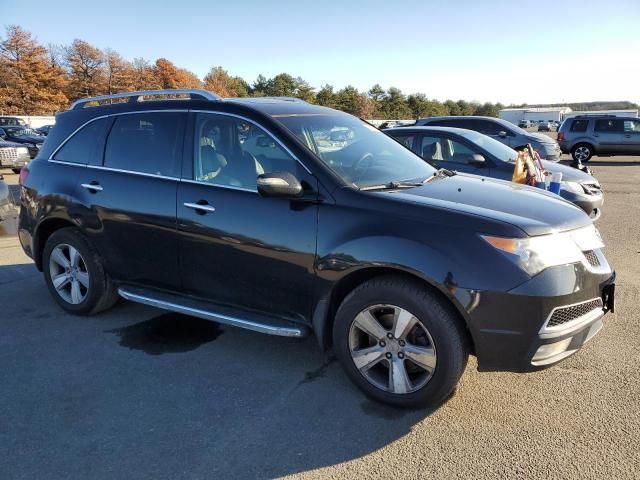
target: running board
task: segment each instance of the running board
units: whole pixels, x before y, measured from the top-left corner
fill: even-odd
[[[309,330],[306,326],[297,324],[283,319],[262,315],[252,312],[242,312],[242,317],[238,316],[237,310],[177,295],[134,287],[122,286],[117,290],[120,296],[127,300],[174,312],[201,318],[266,334],[289,337],[305,337],[309,334]]]

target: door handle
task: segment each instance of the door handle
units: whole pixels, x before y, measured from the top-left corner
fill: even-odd
[[[201,203],[194,203],[186,202],[182,204],[186,207],[193,209],[197,211],[198,213],[205,214],[209,212],[215,212],[215,207],[205,203],[199,204]]]
[[[630,134],[626,134],[625,137],[626,138],[631,138],[631,135]]]
[[[84,183],[80,185],[82,186],[81,187],[88,190],[92,193],[97,193],[95,192],[103,191],[103,187],[101,186],[97,183]]]

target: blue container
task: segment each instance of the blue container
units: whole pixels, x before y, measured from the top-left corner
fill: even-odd
[[[549,191],[553,193],[558,194],[560,193],[560,186],[561,186],[560,182],[552,182],[554,181],[550,182]]]
[[[535,185],[536,187],[541,189],[546,190],[546,185],[544,181],[540,182],[536,182]]]

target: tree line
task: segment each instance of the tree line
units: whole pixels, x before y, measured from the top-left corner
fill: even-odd
[[[440,115],[473,115],[496,116],[503,104],[469,102],[464,100],[440,102],[421,93],[406,95],[398,88],[392,87],[386,90],[377,84],[367,91],[360,91],[351,85],[338,90],[328,84],[316,89],[300,77],[282,73],[270,78],[259,75],[251,84],[241,77],[232,75],[220,66],[213,66],[203,79],[165,58],[158,58],[154,63],[138,57],[130,61],[111,49],[102,50],[80,39],[76,39],[69,45],[40,44],[31,33],[16,25],[9,25],[0,43],[0,114],[50,115],[67,108],[71,102],[84,97],[131,91],[184,88],[204,88],[225,97],[268,96],[287,96],[300,98],[308,102],[339,109],[366,119],[409,119]]]

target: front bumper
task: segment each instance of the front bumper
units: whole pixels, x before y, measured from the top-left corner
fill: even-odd
[[[566,200],[578,206],[595,221],[600,217],[602,206],[604,202],[604,197],[601,191],[593,194],[580,194],[567,190],[562,189],[559,195]]]
[[[508,292],[493,292],[458,289],[456,296],[463,304],[469,316],[468,324],[473,341],[480,371],[501,371],[524,372],[539,370],[550,366],[575,353],[601,329],[603,315],[614,309],[615,274],[608,269],[599,273],[581,263],[549,268],[518,287]],[[588,310],[565,323],[548,327],[555,311],[564,312],[573,307],[584,305]]]

